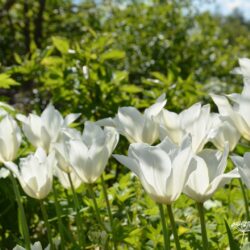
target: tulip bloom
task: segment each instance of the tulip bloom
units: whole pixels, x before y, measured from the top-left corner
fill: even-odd
[[[19,181],[25,193],[29,196],[36,199],[43,199],[48,195],[52,188],[53,174],[53,170],[56,165],[55,157],[53,152],[47,157],[46,153],[42,148],[38,148],[35,153],[36,154],[31,154],[25,158],[20,158],[19,170],[17,165],[12,162],[6,162],[5,165],[8,168],[15,174]]]
[[[0,162],[3,163],[8,161],[12,161],[16,158],[21,142],[21,132],[16,122],[10,115],[6,115],[0,122],[0,146],[1,150],[0,151]]]
[[[249,190],[250,188],[250,152],[246,152],[243,157],[237,156],[233,156],[231,157],[236,167],[237,167],[242,180],[243,180],[244,184],[246,185]]]
[[[229,145],[229,151],[233,151],[237,144],[240,138],[240,134],[234,125],[231,121],[232,120],[225,119],[221,116],[218,114],[214,114],[213,120],[214,120],[213,124],[213,128],[210,133],[209,140],[222,152],[225,147],[226,141]]]
[[[232,94],[227,96],[233,103],[233,107],[230,103],[226,97],[213,94],[211,96],[213,100],[217,106],[220,114],[224,117],[226,117],[231,120],[234,125],[240,133],[246,140],[250,140],[250,117],[249,113],[250,105],[250,83],[249,79],[250,73],[250,60],[246,58],[239,59],[240,68],[236,69],[236,73],[242,74],[244,79],[244,86],[241,94]]]
[[[246,85],[241,95],[237,94],[234,94],[229,96],[232,101],[235,102],[235,106],[231,106],[231,105],[226,97],[222,96],[214,95],[210,95],[217,106],[220,114],[224,117],[231,120],[231,121],[238,130],[243,137],[247,140],[250,140],[250,118],[249,114],[250,104],[250,94],[245,94],[250,92],[250,85],[248,86]]]
[[[201,103],[196,103],[189,108],[183,111],[179,114],[174,113],[169,111],[165,109],[161,111],[160,130],[160,137],[162,141],[166,137],[168,137],[175,143],[179,145],[183,139],[184,135],[188,133],[192,136],[192,147],[194,152],[198,152],[202,150],[204,146],[208,141],[209,137],[210,130],[212,126],[212,121],[210,111],[210,106],[208,105],[201,106]]]
[[[23,115],[18,115],[17,117],[22,123],[22,127],[25,135],[33,146],[38,147],[42,147],[46,152],[50,152],[51,148],[51,144],[56,142],[60,136],[60,132],[75,120],[79,117],[79,114],[69,114],[64,120],[63,118],[58,110],[55,109],[53,105],[49,104],[40,116],[33,114],[29,114],[28,118]]]
[[[69,156],[71,165],[74,170],[84,183],[91,183],[95,182],[102,173],[107,163],[110,156],[115,148],[117,144],[119,139],[119,135],[114,128],[105,128],[104,130],[99,126],[92,122],[86,122],[85,126],[81,140],[69,140]]]
[[[190,175],[188,180],[184,188],[183,192],[191,198],[197,202],[202,203],[207,200],[215,193],[217,189],[223,186],[227,183],[233,178],[239,178],[239,175],[237,169],[235,169],[229,172],[224,174],[224,171],[227,165],[228,144],[223,153],[217,150],[207,149],[203,150],[200,154],[193,159],[191,163],[195,169]]]
[[[172,143],[169,139],[165,139],[159,144],[155,146],[151,146],[143,143],[139,143],[131,144],[128,151],[128,156],[118,155],[113,156],[122,164],[127,167],[138,176],[144,188],[153,200],[159,203],[170,204],[176,200],[180,195],[189,176],[193,170],[190,166],[190,163],[193,156],[190,137],[185,137],[181,144],[180,148]]]
[[[115,118],[109,118],[98,121],[97,124],[104,126],[111,126],[116,128],[119,133],[127,138],[130,143],[140,142],[144,142],[149,144],[153,144],[159,137],[158,125],[157,120],[161,111],[166,103],[165,96],[163,93],[157,100],[157,102],[145,110],[144,114],[140,113],[136,108],[132,107],[125,107],[119,108],[118,112]]]

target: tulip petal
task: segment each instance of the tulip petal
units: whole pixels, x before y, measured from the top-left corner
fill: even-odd
[[[173,199],[173,201],[177,199],[181,193],[187,181],[188,177],[194,169],[191,169],[189,165],[193,156],[192,149],[191,147],[188,147],[178,153],[176,157],[173,161],[172,163],[172,167],[171,182],[167,183],[167,188],[172,195]]]
[[[163,94],[157,99],[156,103],[151,106],[150,107],[146,109],[144,113],[147,118],[151,118],[153,116],[157,116],[159,114],[166,104],[167,100],[165,100],[166,96],[165,92],[164,94]]]
[[[139,164],[136,160],[126,156],[115,154],[111,155],[119,162],[123,165],[130,169],[133,172],[139,177],[140,177],[140,168]]]
[[[19,173],[18,166],[13,162],[4,162],[5,167],[9,169],[11,171],[18,177],[19,177]]]
[[[204,159],[208,167],[209,179],[210,182],[214,179],[219,175],[221,175],[224,171],[226,167],[227,163],[228,149],[228,145],[224,150],[224,152],[223,153],[219,151],[210,149],[205,149],[198,155]]]
[[[160,139],[163,140],[166,136],[170,138],[171,138],[172,141],[177,144],[180,144],[183,134],[183,130],[181,127],[179,115],[173,112],[171,112],[167,110],[162,110],[161,120],[162,119],[160,126]]]
[[[110,118],[106,118],[96,121],[95,123],[100,126],[117,127],[116,126],[116,125],[114,121],[114,119],[109,117]]]
[[[67,126],[74,122],[75,120],[79,118],[81,114],[79,113],[70,113],[72,114],[67,115],[64,120],[65,127],[66,126]]]
[[[50,103],[42,113],[41,116],[41,120],[44,127],[51,138],[53,138],[53,141],[55,141],[59,135],[60,129],[63,125],[63,119],[59,111],[55,109],[53,105],[51,104]]]
[[[195,200],[199,202],[203,201],[203,199],[209,186],[208,168],[204,160],[200,157],[196,156],[192,161],[191,163],[195,169],[190,175],[186,184],[183,192],[190,197]]]
[[[235,178],[239,178],[240,177],[239,173],[237,169],[233,169],[233,170],[225,174],[220,175],[218,176],[211,182],[210,187],[206,194],[207,196],[206,200],[207,199],[209,199],[215,192],[215,191],[221,187],[222,187],[231,181],[231,179]]]
[[[142,136],[143,142],[150,144],[153,144],[158,138],[159,137],[158,124],[151,118],[146,117],[142,128]]]
[[[88,158],[88,149],[84,143],[80,141],[72,140],[70,140],[69,143],[69,152],[70,162],[72,167],[79,177],[85,182],[87,182],[86,176],[85,175],[85,171],[86,165]]]
[[[250,153],[248,152],[244,154],[244,157],[236,156],[232,156],[231,158],[238,169],[240,175],[243,181],[249,190],[250,188],[250,157]]]
[[[41,137],[41,119],[39,116],[32,114],[30,114],[26,121],[23,121],[23,130],[25,135],[31,143],[35,146],[39,146],[39,142]]]
[[[124,135],[130,142],[142,142],[142,130],[144,122],[144,118],[143,116],[136,108],[132,107],[122,107],[124,108],[119,108],[117,116],[113,119],[116,125],[116,127],[120,134]]]
[[[89,147],[93,144],[97,143],[97,140],[101,140],[103,144],[104,139],[105,141],[105,136],[103,131],[100,126],[96,125],[94,122],[90,122],[89,121],[85,122],[85,125],[82,137],[85,144]]]

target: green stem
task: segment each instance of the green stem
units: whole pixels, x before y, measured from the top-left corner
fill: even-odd
[[[203,203],[197,202],[197,205],[200,219],[201,227],[202,240],[203,244],[203,248],[204,250],[208,250],[209,249],[208,245],[208,241],[206,227],[204,212],[204,208]]]
[[[172,229],[173,235],[174,235],[174,239],[176,247],[177,250],[181,250],[179,239],[176,227],[176,222],[175,224],[174,216],[173,214],[171,205],[167,205],[168,214],[169,216]]]
[[[104,195],[107,208],[108,214],[109,217],[111,230],[113,238],[114,245],[114,249],[116,250],[117,249],[117,245],[115,239],[115,235],[113,227],[113,218],[111,210],[111,207],[109,202],[108,195],[105,183],[103,176],[102,174],[101,177],[101,182],[103,190]]]
[[[102,221],[99,209],[97,203],[95,195],[93,188],[92,183],[88,183],[90,184],[87,184],[89,192],[93,202],[95,211],[97,218],[97,219],[99,223],[103,228],[106,232],[108,232],[107,228],[105,226]]]
[[[56,188],[54,186],[53,191],[53,193],[55,202],[56,212],[58,220],[58,228],[60,235],[61,240],[60,244],[61,246],[61,250],[65,250],[65,243],[63,229],[62,217],[60,205],[58,200],[58,196]]]
[[[162,225],[163,234],[164,238],[164,249],[166,250],[170,250],[170,242],[169,233],[167,229],[166,224],[164,209],[162,204],[158,204],[160,212],[161,219]]]
[[[246,216],[246,220],[249,221],[250,221],[250,216],[249,212],[248,199],[247,194],[245,190],[244,184],[243,184],[241,179],[239,179],[240,186],[241,188],[244,201]],[[250,242],[250,232],[247,233],[248,237],[248,242]]]
[[[76,222],[78,234],[78,241],[81,248],[82,246],[84,250],[85,244],[85,240],[83,230],[82,224],[83,225],[81,218],[80,211],[80,207],[78,198],[76,194],[75,189],[73,184],[72,179],[69,173],[68,172],[68,176],[69,180],[73,195],[73,199],[76,212]]]
[[[55,250],[55,247],[53,242],[52,233],[48,218],[48,215],[45,207],[44,202],[43,200],[40,200],[40,205],[42,214],[45,224],[47,230],[48,238],[50,245],[50,249]]]
[[[28,250],[32,249],[31,248],[29,232],[28,227],[27,221],[24,210],[20,193],[17,182],[12,173],[11,172],[10,177],[13,187],[15,193],[16,199],[21,216],[21,221],[23,234],[25,242],[25,248]]]

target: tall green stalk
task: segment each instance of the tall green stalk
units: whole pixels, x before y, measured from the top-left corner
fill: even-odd
[[[113,218],[111,209],[108,197],[108,195],[105,183],[103,176],[102,174],[101,177],[101,182],[103,190],[104,195],[107,208],[110,224],[110,226],[112,234],[113,241],[114,245],[114,249],[117,249],[117,243],[116,245],[115,235],[113,227]]]
[[[93,202],[95,211],[97,218],[97,219],[99,223],[103,228],[107,233],[108,231],[103,222],[102,221],[99,208],[97,204],[96,198],[95,195],[93,188],[93,184],[89,183],[91,184],[87,184],[89,192]]]
[[[200,220],[201,226],[202,239],[203,243],[203,248],[204,250],[208,250],[209,248],[207,234],[205,220],[204,212],[204,208],[203,203],[197,202],[197,205],[199,213]]]
[[[83,229],[82,225],[83,225],[80,213],[80,207],[78,198],[76,194],[75,189],[73,184],[72,179],[69,173],[68,172],[68,176],[71,188],[73,195],[73,199],[76,212],[76,221],[78,237],[78,240],[80,247],[85,248],[85,239],[83,231]]]
[[[24,210],[20,193],[18,186],[18,184],[12,173],[11,172],[10,177],[13,187],[15,193],[16,199],[20,213],[21,217],[21,221],[22,227],[23,235],[25,242],[25,248],[28,250],[32,249],[31,248],[29,232],[28,227],[27,221]]]
[[[249,223],[250,219],[249,209],[248,200],[247,193],[246,193],[244,185],[242,182],[241,178],[239,178],[239,181],[243,197],[244,201],[246,215],[246,219]],[[248,237],[248,242],[250,242],[250,232],[247,233]]]
[[[171,205],[167,205],[167,208],[170,221],[172,229],[173,235],[174,235],[174,239],[176,247],[177,250],[181,250],[178,234],[176,227],[176,222],[175,224],[174,216],[172,211],[172,207]]]
[[[48,215],[45,207],[44,202],[43,200],[38,200],[40,201],[40,205],[42,214],[45,224],[47,231],[48,239],[50,244],[50,248],[51,250],[55,250],[55,247],[53,241],[52,233],[48,218]]]
[[[58,220],[58,227],[60,235],[61,240],[60,244],[61,246],[61,250],[64,250],[65,248],[65,243],[63,229],[62,217],[60,205],[58,201],[58,196],[57,191],[55,187],[53,187],[53,193],[55,202],[56,212]]]
[[[163,234],[164,238],[164,250],[170,250],[170,239],[168,229],[167,231],[165,216],[164,209],[162,204],[158,204],[162,225]]]

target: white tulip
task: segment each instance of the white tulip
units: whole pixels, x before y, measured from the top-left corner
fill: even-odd
[[[213,94],[211,96],[216,105],[217,105],[220,115],[231,121],[238,130],[243,137],[247,140],[250,140],[250,111],[249,113],[250,105],[250,85],[245,85],[244,90],[242,95],[234,94],[229,96],[230,98],[235,104],[232,107],[231,105],[226,97]],[[245,94],[249,92],[249,95]]]
[[[118,155],[113,156],[122,164],[127,167],[138,176],[144,188],[151,198],[157,202],[166,204],[170,204],[176,200],[180,195],[189,176],[193,170],[190,166],[190,162],[193,156],[190,137],[186,137],[182,142],[180,148],[174,144],[167,138],[159,144],[155,146],[151,146],[143,143],[139,143],[131,144],[128,151],[128,156]]]
[[[58,139],[63,128],[64,129],[76,119],[79,117],[79,114],[70,114],[63,119],[63,118],[59,111],[55,109],[53,105],[49,104],[40,116],[33,114],[31,114],[27,117],[23,115],[17,115],[17,119],[19,119],[22,123],[23,130],[25,135],[33,146],[38,147],[42,147],[46,152],[50,152],[51,148],[51,144],[56,142]]]
[[[20,146],[21,142],[21,132],[16,122],[10,115],[7,115],[3,117],[3,118],[0,122],[0,149],[1,147],[0,154],[0,162],[3,163],[7,161],[13,161],[17,156],[18,150]]]
[[[160,137],[162,141],[166,137],[168,137],[175,143],[179,145],[183,139],[184,136],[188,133],[192,136],[192,147],[194,152],[198,152],[201,151],[208,140],[211,127],[212,127],[212,123],[210,111],[210,106],[208,105],[201,106],[201,103],[196,103],[189,108],[183,111],[179,114],[174,113],[169,111],[165,109],[161,111],[160,132]]]
[[[237,156],[233,156],[231,157],[235,165],[238,169],[240,175],[243,181],[249,190],[250,188],[250,152],[246,152],[243,157]]]
[[[55,157],[53,152],[47,156],[45,152],[42,148],[38,148],[35,153],[36,154],[31,154],[25,158],[20,159],[19,167],[12,162],[5,162],[5,166],[11,170],[15,174],[19,181],[25,193],[29,196],[36,199],[42,199],[46,197],[52,189],[53,173],[53,169],[56,165]]]
[[[219,151],[210,149],[205,149],[197,156],[192,160],[191,165],[196,168],[190,175],[188,180],[184,188],[183,192],[191,198],[196,201],[202,203],[207,200],[215,193],[217,189],[223,186],[227,183],[233,178],[239,178],[239,175],[237,169],[235,169],[229,172],[224,174],[224,171],[227,165],[228,145],[223,152]]]
[[[69,146],[69,156],[71,165],[76,173],[81,179],[85,183],[91,183],[95,182],[102,173],[107,163],[109,158],[117,144],[119,139],[119,135],[115,129],[110,127],[105,128],[104,130],[99,126],[92,122],[86,122],[82,137],[82,140],[70,140],[68,144]]]
[[[213,94],[211,96],[213,100],[217,106],[219,111],[222,116],[226,117],[231,120],[234,125],[240,133],[246,140],[250,140],[250,111],[249,113],[250,105],[250,60],[246,58],[239,59],[240,68],[237,68],[234,72],[238,73],[243,75],[244,85],[243,89],[240,95],[235,93],[227,96],[233,103],[232,106],[225,96],[221,96]]]
[[[104,126],[112,126],[116,128],[119,133],[127,138],[130,143],[139,142],[144,142],[149,144],[153,144],[159,137],[158,121],[157,123],[159,114],[165,105],[166,104],[165,95],[166,94],[162,94],[157,100],[157,102],[144,111],[144,115],[134,107],[125,107],[119,108],[117,115],[113,119],[109,118],[98,121],[97,124]]]
[[[226,119],[226,120],[220,115],[218,114],[214,114],[213,119],[214,120],[213,125],[213,129],[211,129],[210,136],[209,135],[210,140],[219,150],[223,151],[224,147],[225,149],[225,144],[228,143],[229,145],[229,151],[233,151],[237,144],[240,138],[240,134],[234,125],[231,120]]]

